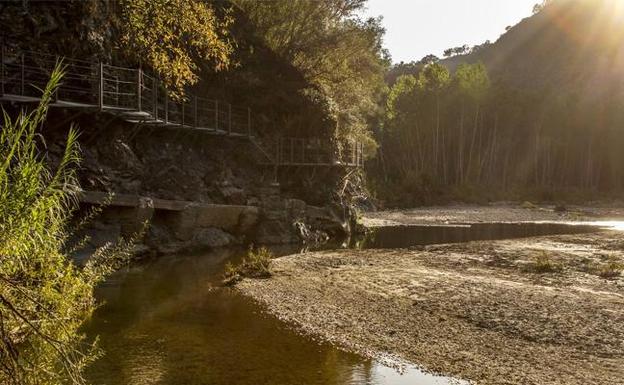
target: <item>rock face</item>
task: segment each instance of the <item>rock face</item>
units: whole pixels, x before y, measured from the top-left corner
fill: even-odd
[[[286,203],[280,196],[279,191],[279,185],[273,184],[260,189],[260,194],[262,214],[260,220],[254,239],[257,244],[280,244],[295,243],[297,239],[294,234],[288,223],[289,218],[289,214],[287,210]]]
[[[323,208],[307,205],[303,200],[281,198],[279,192],[279,185],[275,184],[264,188],[261,192],[261,214],[260,221],[254,239],[257,244],[281,244],[302,242],[307,243],[324,243],[330,238],[338,238],[347,236],[349,232],[348,222],[343,219],[330,208]]]
[[[243,189],[232,186],[229,182],[224,182],[220,187],[220,191],[226,203],[236,205],[243,205],[246,203],[247,199],[245,192]]]
[[[99,114],[81,116],[76,123],[84,129],[81,138],[83,161],[79,177],[84,190],[100,192],[112,192],[146,198],[131,207],[109,209],[99,221],[106,224],[117,224],[121,226],[120,235],[129,236],[138,232],[145,221],[150,221],[150,228],[145,237],[145,244],[158,253],[217,247],[247,242],[259,244],[318,243],[331,238],[345,236],[349,230],[347,216],[341,207],[318,207],[307,204],[302,198],[324,204],[324,193],[332,183],[327,175],[318,177],[324,181],[313,190],[295,188],[301,183],[287,174],[279,178],[289,182],[281,185],[267,183],[268,171],[257,158],[264,156],[249,142],[199,133],[170,130],[154,130],[134,125]],[[60,127],[46,131],[51,157],[60,158],[65,133]],[[59,110],[52,110],[49,121],[70,121],[71,116]],[[166,201],[180,203],[167,208],[159,208],[157,203]]]
[[[96,248],[121,236],[128,238],[144,233],[146,223],[148,227],[143,237],[143,249],[160,254],[165,254],[216,248],[230,246],[247,242],[258,244],[281,244],[298,243],[315,244],[327,242],[331,238],[345,237],[349,232],[348,221],[341,217],[339,208],[322,208],[308,205],[302,200],[281,198],[279,191],[279,185],[275,184],[263,188],[259,207],[244,205],[222,205],[194,202],[154,199],[131,194],[119,194],[111,195],[100,192],[84,192],[79,195],[85,208],[103,203],[108,205],[91,230],[92,247]]]

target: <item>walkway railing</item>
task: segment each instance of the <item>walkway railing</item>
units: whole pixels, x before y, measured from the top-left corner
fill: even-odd
[[[235,136],[252,136],[252,116],[249,108],[237,106],[222,101],[190,95],[181,100],[172,99],[164,84],[155,77],[140,69],[125,68],[102,63],[63,57],[65,75],[55,97],[53,106],[92,108],[116,114],[128,121],[182,127],[209,131],[213,133]],[[0,98],[19,101],[37,101],[59,59],[58,56],[29,51],[16,51],[0,46]]]
[[[282,138],[269,147],[260,144],[252,130],[252,116],[250,108],[237,106],[218,100],[189,95],[182,100],[173,99],[164,85],[159,79],[140,69],[126,68],[98,62],[69,58],[62,58],[65,74],[50,106],[73,108],[85,108],[114,114],[129,122],[201,130],[214,134],[243,137],[249,138],[260,149],[271,165],[282,166],[315,166],[320,165],[362,167],[364,162],[362,144],[358,142],[345,143],[340,149],[325,139]],[[0,45],[0,100],[22,102],[38,102],[53,70],[61,58],[55,55],[24,50],[11,49],[5,45]]]
[[[360,167],[364,166],[363,146],[361,142],[351,141],[344,143],[340,148],[324,140],[317,138],[279,138],[273,146],[272,151],[275,164],[279,166],[337,166]]]

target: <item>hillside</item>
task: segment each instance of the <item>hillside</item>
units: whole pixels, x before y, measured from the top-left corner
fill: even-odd
[[[523,20],[504,34],[493,44],[486,46],[474,53],[445,59],[442,63],[452,70],[462,63],[475,63],[480,61],[485,64],[492,78],[520,88],[556,89],[560,91],[577,92],[579,96],[588,100],[620,91],[624,77],[624,47],[621,43],[624,36],[624,8],[619,0],[559,0],[544,8],[541,12]]]

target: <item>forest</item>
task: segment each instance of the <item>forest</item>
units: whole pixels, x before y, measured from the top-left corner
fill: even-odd
[[[620,78],[620,48],[614,45],[613,20],[601,12],[600,1],[582,6],[566,1],[546,3],[534,9],[534,16],[509,29],[496,43],[462,50],[446,59],[427,57],[417,63],[402,63],[390,70],[385,116],[375,135],[381,145],[377,158],[372,163],[375,190],[394,204],[410,206],[448,200],[485,202],[500,199],[547,201],[581,201],[585,199],[614,197],[621,192],[623,185],[621,148],[623,144],[621,103],[623,90]],[[585,46],[585,40],[578,41],[554,22],[563,14],[570,25],[582,25],[593,31],[591,46]],[[577,58],[583,50],[594,54]],[[523,43],[533,36],[530,44]],[[612,61],[606,62],[607,54]]]
[[[444,65],[436,63],[426,67],[416,76],[408,75],[399,77],[388,94],[386,116],[378,137],[382,145],[376,165],[383,179],[378,182],[383,195],[394,189],[400,202],[409,206],[426,203],[433,197],[447,194],[452,199],[474,199],[493,200],[507,197],[519,199],[523,197],[546,201],[575,199],[573,192],[585,193],[618,192],[622,188],[621,149],[624,139],[621,132],[622,116],[617,97],[584,104],[576,93],[564,94],[547,90],[523,90],[492,82],[484,64],[461,64],[452,75]]]

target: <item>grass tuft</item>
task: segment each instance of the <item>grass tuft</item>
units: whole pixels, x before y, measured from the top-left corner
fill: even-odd
[[[615,256],[608,256],[605,263],[598,263],[593,267],[592,271],[597,275],[603,278],[608,279],[616,278],[622,275],[622,273],[624,270],[624,263],[620,262]]]
[[[541,252],[533,256],[531,261],[528,266],[528,270],[534,273],[543,274],[548,273],[552,273],[557,272],[562,270],[561,264],[554,262],[551,256],[545,251],[541,251]]]
[[[253,278],[258,279],[271,277],[270,267],[271,261],[274,257],[273,253],[265,247],[260,248],[255,250],[251,247],[249,250],[246,257],[243,258],[242,262],[236,265],[229,263],[225,266],[224,280],[224,284],[232,286],[244,278]]]

